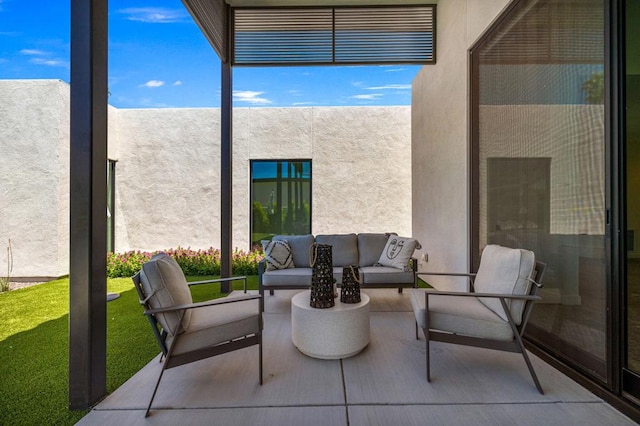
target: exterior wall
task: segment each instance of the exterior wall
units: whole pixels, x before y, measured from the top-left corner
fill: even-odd
[[[234,108],[233,162],[233,244],[240,249],[249,249],[249,168],[251,159],[312,159],[312,233],[361,232],[397,232],[408,236],[411,231],[410,153],[409,149],[410,107],[316,107],[310,108]],[[219,247],[220,199],[220,141],[220,118],[218,109],[145,109],[143,110],[118,110],[120,153],[135,153],[118,158],[116,192],[116,251],[133,249],[150,250],[179,246],[196,248]]]
[[[412,92],[412,220],[413,234],[422,244],[423,248],[417,255],[428,254],[428,262],[420,261],[420,269],[426,271],[469,271],[469,216],[468,195],[469,191],[468,142],[468,49],[506,5],[509,0],[441,0],[438,4],[437,65],[424,67],[414,80]],[[465,282],[443,278],[429,277],[429,283],[440,288],[465,288]]]
[[[13,254],[13,276],[56,276],[66,274],[68,270],[69,224],[69,113],[69,87],[61,81],[15,81],[0,81],[0,139],[0,176],[0,275],[5,275],[7,270],[7,246],[10,238]]]
[[[312,159],[312,233],[360,232],[396,232],[402,235],[411,235],[411,195],[410,106],[393,107],[249,108],[234,109],[233,186],[233,245],[240,249],[249,249],[249,159]],[[220,247],[220,109],[118,109],[109,107],[109,159],[116,159],[115,251],[164,249],[179,246],[195,248]],[[8,263],[5,255],[6,240],[11,237],[14,256],[13,277],[61,276],[69,272],[69,85],[60,81],[13,81],[0,81],[0,186],[0,275],[4,275]]]

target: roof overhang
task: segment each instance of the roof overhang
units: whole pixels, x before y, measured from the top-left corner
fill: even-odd
[[[391,0],[326,0],[322,1],[268,0],[182,0],[184,4],[222,61],[233,66],[331,65],[384,64],[397,64],[401,63],[424,64],[435,63],[436,29],[436,1],[404,0],[400,2]]]

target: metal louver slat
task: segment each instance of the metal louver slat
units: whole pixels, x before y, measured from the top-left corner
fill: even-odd
[[[413,63],[435,63],[435,5],[422,6],[383,7],[335,7],[275,8],[266,9],[240,8],[233,9],[233,49],[232,64],[240,65],[350,64]]]
[[[226,20],[227,7],[224,0],[182,0],[184,5],[196,21],[207,38],[218,54],[222,61],[226,63],[229,59],[227,29],[227,18]]]
[[[332,58],[332,11],[329,7],[321,9],[275,9],[271,10],[257,9],[235,9],[234,14],[234,64],[301,63],[317,63],[330,62]]]

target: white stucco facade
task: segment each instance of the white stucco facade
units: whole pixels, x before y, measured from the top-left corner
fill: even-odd
[[[469,164],[468,140],[469,114],[468,50],[507,4],[509,0],[441,0],[438,4],[438,14],[437,63],[432,66],[425,66],[415,78],[412,87],[412,206],[412,234],[422,242],[422,250],[416,255],[428,254],[428,262],[420,261],[420,269],[426,271],[469,271]],[[430,277],[429,283],[444,288],[465,288],[467,283],[446,278]]]
[[[352,232],[396,232],[402,235],[411,235],[411,110],[409,106],[386,107],[235,108],[233,112],[233,245],[240,249],[249,249],[249,165],[251,159],[312,159],[312,232],[316,234]],[[177,246],[203,248],[220,246],[220,109],[118,109],[109,107],[109,158],[116,160],[115,251],[165,249]],[[61,81],[32,81],[0,80],[0,196],[0,271],[6,271],[6,242],[10,237],[13,247],[15,277],[59,276],[69,273],[69,86]]]

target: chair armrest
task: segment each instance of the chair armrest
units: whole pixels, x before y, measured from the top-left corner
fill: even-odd
[[[424,275],[439,276],[465,277],[469,278],[469,285],[471,290],[474,291],[474,281],[477,274],[475,273],[460,273],[438,272],[416,272],[416,276]]]
[[[244,282],[244,293],[247,293],[247,277],[245,276],[239,276],[235,277],[223,278],[207,280],[190,282],[186,283],[190,286],[195,285],[222,282],[227,282],[239,280],[243,280]]]
[[[539,296],[527,295],[502,294],[494,293],[485,293],[465,292],[445,291],[441,291],[429,289],[425,289],[426,296],[433,295],[460,296],[458,297],[477,297],[498,298],[505,299],[528,300],[539,300],[542,298]]]
[[[151,315],[161,313],[165,313],[188,309],[192,309],[197,308],[208,306],[219,305],[244,301],[261,299],[261,295],[245,295],[236,297],[228,298],[223,298],[217,299],[201,302],[189,304],[172,306],[172,307],[163,308],[148,310],[144,311],[145,315]]]

